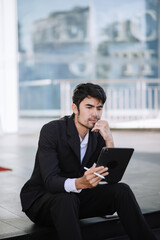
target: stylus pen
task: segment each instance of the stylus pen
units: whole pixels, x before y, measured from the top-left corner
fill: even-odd
[[[94,173],[95,175],[103,179],[105,179],[105,177],[95,172]],[[91,170],[89,168],[85,167],[83,168],[88,171],[89,170]]]

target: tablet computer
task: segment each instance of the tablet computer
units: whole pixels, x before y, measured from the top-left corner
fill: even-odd
[[[109,176],[108,174],[105,178],[108,183],[115,183],[119,182],[122,178],[125,171],[129,162],[134,151],[134,149],[132,148],[113,148],[103,147],[98,158],[97,162],[97,166],[101,166],[108,167]]]

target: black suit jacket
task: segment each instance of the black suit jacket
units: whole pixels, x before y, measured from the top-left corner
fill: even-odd
[[[81,177],[84,173],[84,166],[87,166],[89,168],[96,162],[99,154],[103,146],[105,146],[105,142],[99,133],[89,131],[89,140],[87,150],[81,165],[80,156],[80,139],[76,127],[74,123],[74,115],[70,116],[66,116],[61,119],[52,121],[43,126],[40,133],[38,148],[36,156],[34,169],[31,177],[26,183],[23,187],[20,194],[22,206],[22,210],[25,211],[31,206],[34,201],[45,193],[48,192],[52,193],[65,192],[64,183],[67,178],[76,178]]]

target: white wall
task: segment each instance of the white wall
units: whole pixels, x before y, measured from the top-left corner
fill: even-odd
[[[0,133],[12,133],[18,131],[18,68],[17,63],[18,63],[17,59],[18,54],[17,47],[18,46],[17,41],[17,13],[16,0],[0,0]]]

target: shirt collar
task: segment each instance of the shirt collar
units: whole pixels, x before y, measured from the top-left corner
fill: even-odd
[[[89,132],[88,132],[82,142],[82,139],[79,135],[80,138],[81,146],[87,145],[88,143],[89,136]]]

